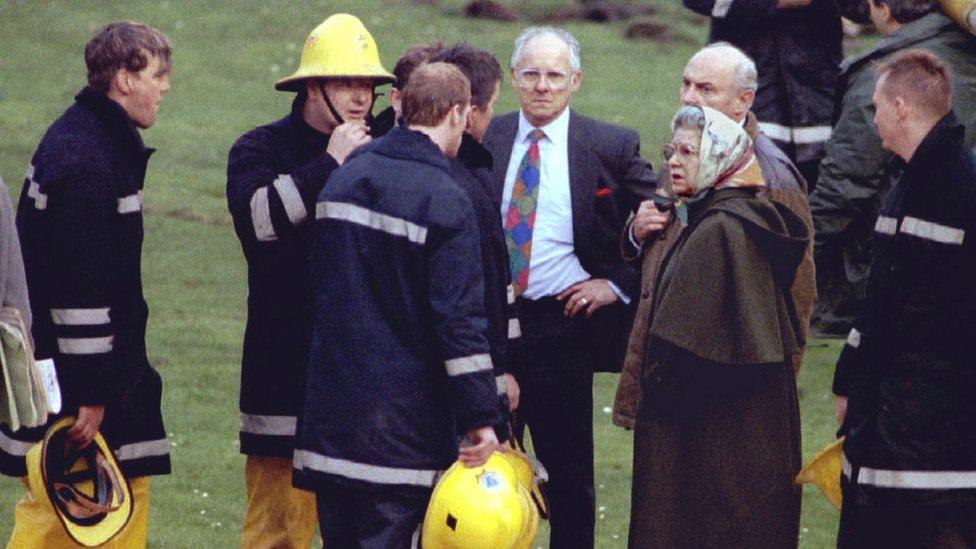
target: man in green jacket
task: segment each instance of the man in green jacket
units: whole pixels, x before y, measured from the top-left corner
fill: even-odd
[[[837,90],[842,94],[836,107],[834,132],[826,145],[826,155],[820,166],[818,183],[809,200],[815,227],[815,259],[820,300],[810,329],[826,335],[845,336],[863,301],[871,255],[871,235],[882,196],[890,186],[892,174],[888,165],[893,155],[882,149],[881,140],[873,122],[875,110],[871,100],[877,79],[872,66],[899,51],[915,48],[930,51],[946,61],[953,70],[952,107],[967,128],[965,142],[971,149],[976,143],[976,39],[939,11],[936,0],[867,0],[872,21],[884,38],[865,54],[845,61]]]

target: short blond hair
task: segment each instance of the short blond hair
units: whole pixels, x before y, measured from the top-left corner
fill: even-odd
[[[469,80],[455,65],[442,62],[423,64],[412,73],[403,91],[402,98],[402,116],[408,125],[414,125],[431,127],[439,124],[454,106],[465,108],[470,104],[471,92]]]
[[[944,61],[934,54],[924,50],[915,49],[898,53],[878,65],[875,70],[879,80],[879,91],[889,97],[902,97],[913,106],[929,114],[940,117],[948,113],[951,109],[952,91],[952,70]]]

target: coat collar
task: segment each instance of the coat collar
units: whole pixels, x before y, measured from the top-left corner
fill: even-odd
[[[469,170],[482,169],[490,170],[493,165],[493,158],[490,152],[470,134],[465,132],[462,138],[462,142],[457,157]]]
[[[74,97],[77,103],[94,114],[105,126],[114,141],[120,144],[124,149],[125,157],[148,157],[154,150],[145,146],[137,128],[123,107],[103,93],[94,90],[86,86]]]
[[[959,151],[964,145],[964,138],[965,128],[957,119],[952,111],[951,111],[936,123],[919,145],[907,165],[907,169],[924,173],[944,163],[954,156],[958,156]]]
[[[425,163],[449,171],[449,164],[446,157],[438,146],[424,133],[412,130],[403,126],[399,126],[392,129],[386,136],[373,142],[371,150],[377,154],[393,158]]]
[[[846,75],[853,72],[866,63],[900,50],[906,49],[917,43],[931,38],[943,32],[948,28],[957,27],[956,23],[940,12],[935,11],[904,25],[893,34],[880,40],[876,45],[863,55],[847,59],[842,63],[841,72]]]
[[[329,135],[321,132],[308,124],[304,119],[303,114],[303,110],[307,94],[300,92],[296,96],[292,103],[291,110],[288,118],[291,125],[295,129],[298,139],[309,146],[310,149],[319,151],[324,150],[328,144],[329,139]]]

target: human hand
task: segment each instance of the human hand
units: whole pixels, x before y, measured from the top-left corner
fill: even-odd
[[[343,164],[351,152],[360,146],[370,142],[371,138],[369,134],[369,129],[363,120],[353,120],[339,125],[333,131],[330,137],[326,152],[334,158],[339,165]]]
[[[506,380],[506,390],[509,401],[509,411],[514,412],[518,407],[520,395],[520,388],[515,378],[510,374],[506,373],[504,376]]]
[[[469,468],[484,465],[493,452],[499,449],[499,443],[493,428],[488,426],[473,429],[468,432],[459,449],[459,460],[464,466]]]
[[[846,417],[848,402],[848,397],[844,396],[835,396],[835,418],[837,422],[838,426],[842,425]]]
[[[69,440],[79,449],[87,447],[92,441],[104,418],[104,405],[83,406],[79,407],[77,419],[73,425],[68,431]]]
[[[670,211],[661,212],[657,207],[652,200],[645,200],[640,205],[632,222],[632,229],[634,237],[639,243],[643,243],[651,233],[664,229],[670,217]]]
[[[576,317],[581,311],[586,310],[586,318],[590,318],[599,308],[617,301],[618,297],[611,287],[608,280],[594,278],[575,284],[556,296],[559,301],[566,300],[565,313],[567,317]]]

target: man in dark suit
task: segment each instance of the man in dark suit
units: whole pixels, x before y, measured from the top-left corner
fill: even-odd
[[[521,109],[493,120],[483,142],[495,158],[492,174],[493,195],[501,210],[521,325],[524,351],[512,367],[521,388],[517,430],[529,426],[537,456],[547,468],[552,547],[592,547],[594,538],[594,504],[592,413],[592,380],[594,371],[619,371],[623,348],[630,326],[632,307],[639,298],[639,272],[621,261],[618,236],[626,219],[644,197],[650,196],[656,182],[650,165],[639,156],[639,138],[636,132],[587,118],[569,110],[569,103],[582,81],[579,43],[570,33],[552,28],[529,28],[516,41],[511,66],[511,78]]]

